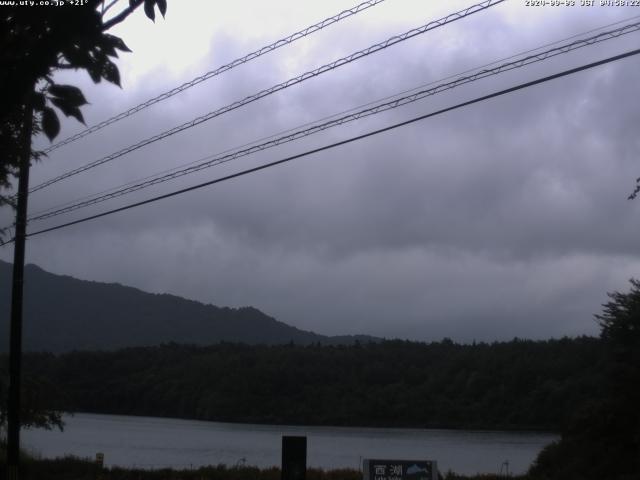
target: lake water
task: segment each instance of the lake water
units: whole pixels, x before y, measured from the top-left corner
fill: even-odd
[[[77,414],[72,417],[65,417],[66,426],[64,431],[27,430],[22,432],[22,445],[34,454],[49,458],[72,454],[76,456],[94,458],[97,452],[104,453],[106,466],[154,468],[172,467],[179,468],[194,468],[198,466],[224,464],[230,465],[243,464],[264,467],[280,465],[282,435],[307,435],[308,466],[327,469],[344,467],[358,469],[363,458],[421,459],[436,460],[441,471],[452,470],[462,474],[497,473],[505,461],[509,461],[509,472],[523,473],[544,446],[556,439],[556,435],[539,433],[443,430],[322,427],[234,424],[161,418],[84,414]]]

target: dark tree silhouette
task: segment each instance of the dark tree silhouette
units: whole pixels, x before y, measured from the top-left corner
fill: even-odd
[[[626,293],[615,292],[609,294],[610,301],[603,305],[603,313],[595,316],[601,327],[602,348],[605,354],[604,381],[598,398],[588,399],[562,436],[560,441],[544,450],[539,457],[531,473],[537,477],[553,479],[564,479],[569,478],[623,480],[640,478],[640,281],[631,278],[631,290]]]
[[[150,20],[155,20],[155,7],[164,16],[167,7],[166,0],[88,0],[82,5],[50,7],[1,6],[0,12],[0,187],[9,188],[17,172],[24,141],[22,137],[25,121],[25,105],[31,104],[33,108],[33,134],[44,132],[51,141],[59,134],[60,126],[56,110],[84,122],[81,109],[87,102],[81,91],[76,86],[55,84],[53,72],[69,69],[86,71],[94,82],[106,81],[120,85],[119,71],[113,60],[118,56],[118,51],[130,51],[122,39],[108,33],[109,29],[123,21],[142,5]],[[0,205],[13,203],[8,196],[0,194]],[[37,153],[31,157],[38,158]]]
[[[445,428],[538,429],[559,430],[582,396],[596,395],[601,383],[600,339],[582,337],[575,339],[536,341],[517,340],[490,344],[462,345],[447,341],[425,344],[401,341],[388,341],[347,345],[250,345],[223,343],[206,346],[169,344],[156,347],[139,347],[113,351],[76,351],[60,355],[33,353],[25,355],[25,371],[49,379],[65,397],[50,399],[64,409],[98,413],[191,418],[204,420],[256,423]],[[5,360],[0,355],[0,369]]]
[[[63,412],[63,406],[58,402],[66,396],[57,385],[36,370],[35,374],[30,374],[25,376],[22,386],[21,419],[22,428],[42,428],[50,430],[56,428],[63,431],[64,423],[62,418]],[[7,392],[8,381],[8,372],[4,364],[0,369],[0,396],[5,397]],[[8,413],[3,404],[0,404],[0,429],[5,429],[7,425]]]
[[[0,412],[8,411],[8,465],[17,470],[17,445],[20,425],[37,424],[43,426],[60,425],[60,415],[54,410],[48,409],[39,401],[43,395],[36,395],[40,384],[29,379],[22,383],[20,378],[22,303],[22,285],[29,163],[43,154],[31,151],[32,136],[42,132],[52,141],[61,132],[57,111],[84,123],[81,107],[88,103],[80,89],[72,85],[57,84],[53,76],[56,71],[67,69],[86,71],[94,82],[106,81],[120,86],[119,71],[113,60],[118,57],[118,51],[129,51],[123,40],[106,32],[112,27],[122,22],[141,6],[151,20],[155,20],[155,7],[164,17],[167,7],[166,0],[83,0],[82,4],[38,6],[31,7],[23,5],[0,6],[0,188],[9,188],[17,177],[20,185],[16,206],[13,197],[0,194],[0,206],[8,204],[16,207],[16,225],[12,298],[10,382],[8,408]],[[21,396],[28,401],[20,403]],[[35,400],[29,404],[30,395]]]

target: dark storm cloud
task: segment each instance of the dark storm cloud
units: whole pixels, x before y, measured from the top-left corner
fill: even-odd
[[[153,291],[168,292],[222,305],[253,305],[287,323],[324,333],[359,333],[427,339],[446,337],[462,340],[590,334],[598,330],[592,318],[609,289],[625,288],[625,280],[637,272],[639,204],[625,200],[637,175],[639,109],[630,100],[640,79],[635,58],[610,66],[456,111],[395,131],[210,188],[29,240],[29,259],[53,271],[95,280],[116,281]],[[510,14],[473,18],[295,87],[118,160],[32,197],[33,210],[74,198],[193,160],[513,53],[616,19],[608,10],[600,22],[585,14],[518,21]],[[351,38],[345,26],[330,49],[311,42],[298,59],[293,48],[286,61],[266,60],[207,83],[99,134],[102,143],[80,142],[51,156],[51,162],[34,169],[34,181],[40,181],[288,78],[303,69],[385,37],[363,29]],[[202,181],[347,137],[604,56],[631,44],[633,40],[557,58],[549,63],[464,87],[409,107],[223,166],[82,212],[72,218]],[[150,88],[162,92],[161,77],[148,75],[123,92],[86,86],[95,99],[90,119],[99,120],[132,104],[148,98]],[[240,51],[232,36],[220,35],[214,48]]]

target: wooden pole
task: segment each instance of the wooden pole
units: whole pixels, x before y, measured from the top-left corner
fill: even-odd
[[[7,453],[8,480],[19,480],[20,452],[20,441],[21,379],[23,295],[25,250],[30,161],[31,157],[31,140],[33,129],[33,87],[25,99],[23,119],[22,138],[22,151],[19,165],[15,233],[11,306],[9,361],[9,387],[8,410]]]

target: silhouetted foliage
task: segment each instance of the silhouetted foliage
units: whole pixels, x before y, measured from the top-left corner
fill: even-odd
[[[189,469],[159,469],[153,470],[134,468],[129,469],[115,467],[99,469],[94,462],[89,459],[84,459],[70,456],[65,458],[53,459],[26,459],[20,478],[24,480],[83,480],[93,479],[110,480],[258,480],[281,480],[281,470],[275,467],[261,469],[249,466],[233,467],[218,465]],[[306,480],[361,480],[362,474],[356,470],[348,469],[324,470],[313,468],[309,468],[306,473]],[[0,464],[0,474],[4,473]],[[485,480],[493,480],[488,476]]]
[[[630,195],[628,197],[629,200],[633,200],[637,198],[637,197],[640,193],[640,178],[639,176],[636,180],[636,185],[634,189]]]
[[[574,419],[563,432],[561,440],[547,448],[541,453],[531,473],[546,479],[563,479],[567,478],[625,480],[640,479],[640,282],[632,278],[630,291],[626,293],[615,292],[608,294],[611,300],[603,306],[603,313],[596,316],[602,328],[601,338],[604,355],[603,380],[601,386],[580,409]]]
[[[119,70],[113,61],[118,55],[117,51],[130,51],[122,39],[105,31],[123,21],[140,6],[144,5],[145,14],[153,21],[155,17],[155,6],[164,17],[166,10],[166,0],[131,0],[127,1],[85,0],[83,5],[67,6],[37,6],[30,8],[17,4],[13,6],[5,5],[0,8],[0,99],[0,187],[8,188],[11,184],[11,177],[16,175],[23,141],[22,134],[26,104],[32,103],[34,115],[34,133],[43,132],[52,141],[61,129],[56,109],[66,116],[71,116],[84,123],[84,119],[80,108],[88,102],[77,86],[56,84],[52,75],[55,71],[64,69],[85,70],[96,84],[102,80],[120,85]],[[11,203],[9,198],[0,195],[0,205]],[[121,10],[113,16],[108,11],[120,6]]]
[[[88,102],[76,86],[57,84],[53,77],[55,71],[63,69],[85,70],[96,84],[102,80],[120,85],[119,71],[112,59],[118,56],[118,51],[129,51],[122,39],[105,32],[111,27],[123,21],[142,4],[148,17],[153,20],[155,6],[164,15],[166,11],[166,0],[131,0],[127,1],[85,0],[82,5],[65,6],[49,5],[35,5],[28,8],[24,5],[3,5],[0,9],[0,125],[0,189],[11,187],[12,178],[18,175],[21,158],[38,159],[43,153],[30,151],[31,136],[43,132],[51,141],[60,133],[60,122],[55,109],[84,123],[81,107]],[[62,426],[59,411],[43,409],[41,399],[50,388],[45,380],[25,377],[22,425]],[[6,389],[1,388],[0,424],[5,421]],[[0,207],[6,204],[14,206],[13,198],[0,194]],[[125,5],[115,16],[109,16],[108,11]],[[33,127],[27,127],[33,119]],[[0,230],[1,238],[5,231]]]
[[[102,480],[254,480],[281,480],[281,471],[278,467],[260,468],[249,466],[227,466],[221,464],[189,469],[157,469],[153,470],[134,468],[125,468],[115,467],[99,469],[93,460],[68,456],[62,458],[48,459],[25,458],[21,479],[26,480],[39,480],[45,478],[49,480],[84,480],[98,478]],[[340,469],[326,470],[315,468],[308,468],[306,472],[306,480],[359,480],[363,477],[360,471],[353,469]],[[443,480],[501,480],[506,476],[493,474],[463,475],[448,472],[443,475]],[[536,480],[528,476],[508,476],[514,480]],[[4,478],[2,467],[0,462],[0,478]],[[2,458],[2,447],[0,443],[0,461]]]
[[[39,372],[37,366],[27,367],[29,371],[23,380],[21,386],[21,412],[22,426],[28,428],[34,427],[48,429],[58,428],[62,430],[64,424],[62,418],[63,413],[59,403],[64,396],[57,385]],[[8,380],[7,363],[3,363],[0,367],[0,395],[3,399],[7,396]],[[4,401],[0,406],[0,430],[6,427],[7,421],[7,413]],[[26,362],[29,364],[33,356]]]
[[[205,347],[170,344],[159,347],[135,348],[112,352],[74,352],[57,356],[43,355],[27,356],[30,366],[57,385],[68,397],[61,403],[68,410],[118,414],[163,416],[254,423],[518,429],[559,429],[582,398],[594,395],[602,381],[598,339],[586,338],[535,341],[517,340],[505,343],[460,345],[451,342],[421,343],[395,341],[347,346],[252,346],[226,343]]]

